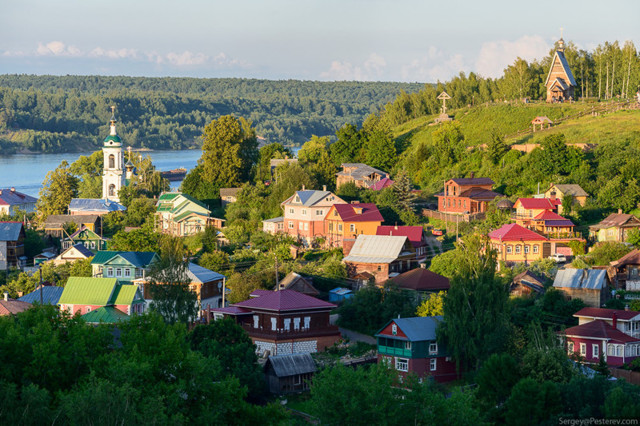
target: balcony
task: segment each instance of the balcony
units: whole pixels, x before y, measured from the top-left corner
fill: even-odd
[[[378,352],[381,354],[389,355],[394,356],[399,356],[406,357],[410,358],[412,353],[411,354],[411,349],[400,348],[387,346],[378,345]]]
[[[291,329],[290,330],[280,329],[274,330],[262,328],[254,328],[252,324],[242,324],[243,329],[252,337],[257,338],[261,338],[273,340],[283,340],[310,337],[317,337],[334,335],[340,333],[339,328],[331,325],[320,328],[301,328],[297,330]]]

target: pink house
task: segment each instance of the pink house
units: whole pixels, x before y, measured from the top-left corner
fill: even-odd
[[[113,307],[126,314],[130,315],[144,312],[145,305],[145,301],[141,292],[135,284],[120,284],[116,278],[110,278],[70,277],[67,282],[58,302],[61,312],[65,310],[71,313],[72,315],[78,313],[82,315],[86,314],[99,308],[108,306]]]
[[[622,366],[631,362],[640,356],[640,338],[631,336],[622,332],[617,329],[617,324],[615,318],[612,325],[603,320],[598,319],[587,323],[566,329],[563,334],[566,339],[566,347],[569,354],[577,354],[581,357],[588,363],[598,363],[601,355],[603,356],[607,364],[611,366]]]

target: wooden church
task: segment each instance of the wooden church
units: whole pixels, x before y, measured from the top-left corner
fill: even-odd
[[[574,90],[576,83],[564,54],[564,40],[561,38],[558,43],[545,84],[547,88],[547,102],[563,102],[567,100],[574,99]]]

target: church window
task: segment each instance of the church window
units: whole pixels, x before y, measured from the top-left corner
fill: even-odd
[[[112,153],[110,156],[109,154],[109,168],[113,169],[114,167],[115,169],[115,157]]]
[[[115,196],[115,184],[110,184],[109,187],[109,196]]]

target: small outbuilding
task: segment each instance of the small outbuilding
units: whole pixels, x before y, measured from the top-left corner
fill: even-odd
[[[300,392],[309,390],[312,377],[317,370],[315,363],[311,355],[307,353],[297,353],[284,355],[269,356],[264,368],[265,376],[270,393],[283,394],[295,392]]]
[[[333,303],[339,303],[344,301],[354,296],[352,290],[342,287],[337,287],[329,292],[329,301]]]

